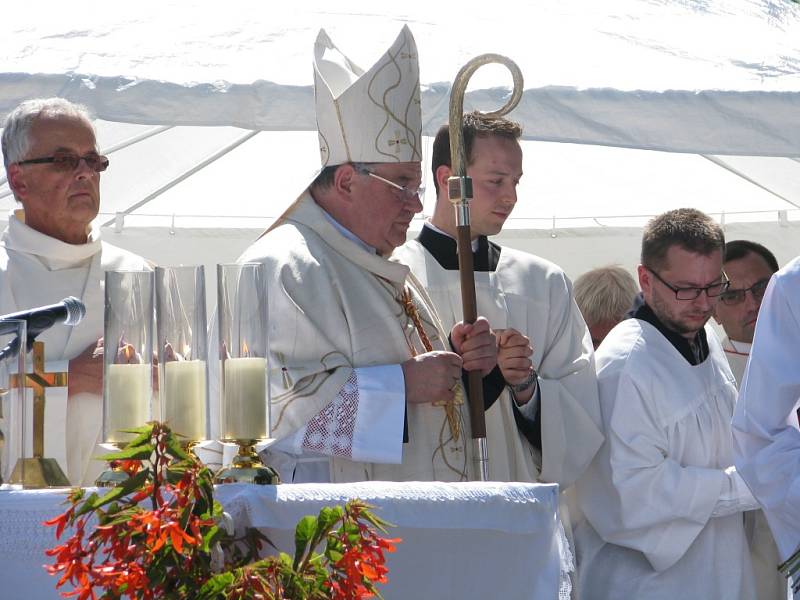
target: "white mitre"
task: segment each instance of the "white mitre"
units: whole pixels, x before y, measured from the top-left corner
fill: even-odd
[[[366,72],[357,66],[334,45],[325,31],[320,29],[315,45],[314,61],[316,114],[319,137],[322,168],[350,162],[402,162],[421,161],[422,122],[419,89],[419,73],[417,48],[409,27],[405,25],[389,50]]]

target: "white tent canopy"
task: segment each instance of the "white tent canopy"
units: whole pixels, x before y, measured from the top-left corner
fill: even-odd
[[[503,53],[519,63],[526,81],[522,102],[511,116],[524,125],[525,172],[518,205],[503,237],[510,244],[551,258],[573,275],[608,261],[635,265],[640,227],[647,217],[677,206],[696,206],[727,224],[729,238],[750,236],[774,248],[782,262],[800,252],[796,220],[800,212],[800,6],[785,0],[620,0],[614,3],[541,1],[486,13],[486,3],[461,3],[458,16],[433,3],[414,0],[375,12],[375,4],[357,0],[334,4],[305,2],[283,7],[258,1],[233,0],[213,8],[198,0],[137,3],[135,15],[116,5],[89,0],[78,10],[62,2],[42,2],[0,24],[0,115],[27,97],[60,95],[87,104],[97,116],[100,148],[111,156],[112,166],[103,177],[101,223],[107,225],[106,239],[163,263],[229,261],[299,193],[319,164],[314,126],[311,60],[313,41],[320,26],[358,63],[367,67],[392,41],[403,23],[409,23],[419,47],[425,132],[431,136],[446,118],[450,79],[469,58],[484,52]],[[500,66],[480,70],[469,88],[468,106],[493,109],[507,98],[510,77]],[[0,179],[0,210],[15,206],[4,180]],[[425,213],[431,214],[433,197],[428,194]]]

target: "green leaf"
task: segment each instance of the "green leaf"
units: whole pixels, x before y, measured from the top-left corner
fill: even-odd
[[[200,588],[195,597],[198,600],[213,600],[225,592],[227,588],[235,583],[235,575],[231,572],[224,572],[214,576],[207,580],[205,584]]]
[[[147,482],[149,475],[149,470],[145,469],[117,485],[101,497],[94,493],[86,500],[81,508],[76,513],[77,517],[87,512],[95,510],[120,498],[138,489]]]
[[[309,515],[304,517],[297,523],[295,534],[295,560],[298,565],[309,543],[315,535],[317,530],[318,522],[316,517]]]
[[[342,506],[335,506],[333,507],[323,507],[320,511],[318,519],[319,523],[318,528],[321,531],[327,532],[329,530],[341,519],[344,513]]]
[[[104,455],[100,458],[105,461],[122,460],[146,460],[150,458],[154,450],[154,446],[150,444],[144,444],[146,445],[133,446],[129,446],[122,450]]]
[[[188,454],[183,450],[176,436],[170,432],[166,437],[165,443],[170,455],[174,458],[182,460],[188,460],[189,458]]]

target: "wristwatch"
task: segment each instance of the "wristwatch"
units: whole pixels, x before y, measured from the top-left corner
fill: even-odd
[[[515,394],[522,393],[526,391],[536,384],[538,375],[535,369],[532,369],[529,375],[523,382],[509,386]]]

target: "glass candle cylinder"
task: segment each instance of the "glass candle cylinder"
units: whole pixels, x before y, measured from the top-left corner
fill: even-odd
[[[207,332],[204,266],[182,266],[177,267],[157,267],[155,272],[156,288],[156,312],[158,356],[160,379],[161,419],[188,442],[208,439],[207,344]]]
[[[103,438],[106,443],[123,444],[133,437],[131,433],[125,433],[120,430],[144,426],[152,417],[153,377],[153,362],[154,276],[153,271],[108,271],[105,275],[104,381],[104,403]]]
[[[24,377],[19,376],[25,373],[26,341],[26,320],[3,320],[0,329],[0,483],[8,479],[18,460],[31,455],[30,448],[26,448],[26,440],[30,440],[32,411],[25,401],[23,383]]]
[[[267,319],[268,315],[266,281],[263,265],[256,263],[217,266],[218,291],[219,355],[222,362],[221,373],[221,414],[220,433],[223,440],[245,444],[267,438],[269,433],[268,412],[267,360],[268,346]]]

